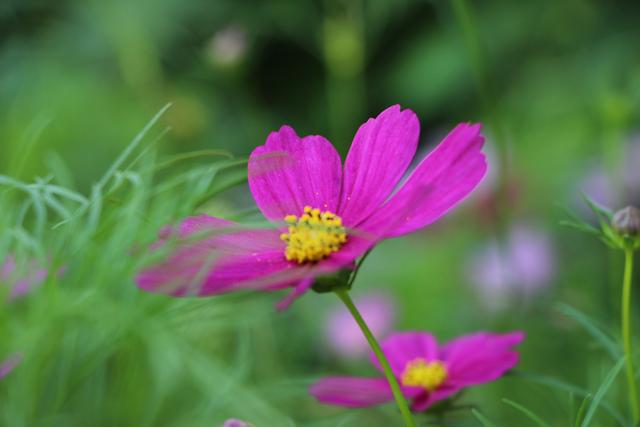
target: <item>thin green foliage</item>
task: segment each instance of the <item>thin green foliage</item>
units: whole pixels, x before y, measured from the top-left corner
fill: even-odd
[[[622,354],[621,348],[610,335],[605,332],[596,322],[584,313],[566,304],[560,303],[558,306],[559,311],[575,320],[577,322],[584,328],[586,332],[590,334],[611,357],[613,360],[617,361]]]
[[[517,370],[512,372],[514,377],[518,377],[565,392],[571,393],[577,396],[585,398],[592,395],[592,393],[585,389],[568,383],[558,379],[541,374]],[[622,427],[626,427],[627,423],[623,415],[614,407],[606,401],[602,400],[599,405],[608,413],[611,418],[615,419],[618,425]]]
[[[520,404],[506,398],[501,400],[508,405],[515,409],[524,415],[539,427],[550,427],[550,425],[544,421],[541,417],[534,413],[529,409]]]
[[[213,197],[240,180],[234,167],[247,161],[233,159],[201,169],[195,177],[190,170],[174,170],[178,163],[158,159],[153,140],[143,148],[144,139],[165,110],[166,106],[144,127],[92,188],[88,197],[48,177],[28,183],[1,175],[0,184],[11,191],[3,194],[3,215],[0,221],[0,251],[13,253],[23,264],[34,258],[51,269],[44,283],[0,313],[0,354],[22,351],[24,362],[0,384],[0,425],[23,426],[35,425],[50,426],[68,425],[205,426],[221,424],[225,418],[242,417],[259,425],[294,426],[291,416],[274,404],[272,395],[245,385],[251,373],[249,369],[257,353],[248,337],[265,328],[265,318],[273,312],[271,304],[247,301],[244,307],[253,314],[247,320],[236,309],[238,296],[211,300],[182,300],[142,293],[133,282],[133,277],[147,261],[145,244],[153,239],[158,229],[195,211],[204,197]],[[176,185],[160,193],[155,188],[170,180]],[[200,158],[199,154],[182,157],[180,161]],[[260,357],[273,366],[269,353]],[[145,155],[133,158],[139,149]],[[232,181],[226,176],[233,171]]]
[[[474,417],[480,422],[483,427],[497,427],[496,424],[495,424],[491,421],[478,410],[474,408],[471,411]]]
[[[624,365],[625,360],[623,356],[607,374],[605,378],[595,394],[589,405],[589,409],[587,411],[581,424],[581,427],[588,427],[593,419],[607,392]]]
[[[582,401],[580,406],[576,414],[575,413],[575,418],[573,424],[574,427],[579,427],[583,421],[587,410],[588,409],[593,397],[592,395],[587,395]]]

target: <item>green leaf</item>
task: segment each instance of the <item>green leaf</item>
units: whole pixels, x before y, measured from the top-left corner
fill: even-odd
[[[593,396],[591,395],[587,395],[583,400],[581,405],[577,413],[575,418],[574,427],[579,427],[580,423],[584,420],[585,413],[591,401]]]
[[[551,387],[561,391],[573,393],[575,395],[583,398],[591,395],[592,393],[580,387],[570,384],[564,382],[555,378],[550,377],[535,373],[520,371],[512,371],[511,374],[514,377],[518,377],[527,379],[533,382]],[[626,420],[619,411],[606,402],[602,401],[600,404],[605,411],[622,427],[628,427]]]
[[[105,187],[106,183],[110,180],[117,170],[122,165],[144,138],[149,131],[158,121],[166,111],[170,108],[172,104],[168,103],[153,116],[152,118],[144,127],[133,139],[123,152],[118,157],[112,164],[95,186],[101,189]]]
[[[560,221],[561,225],[572,227],[589,234],[595,235],[599,235],[601,234],[600,230],[587,222],[581,218],[574,212],[568,207],[563,205],[558,205],[569,219]]]
[[[590,335],[601,345],[603,349],[607,351],[614,361],[616,361],[621,357],[622,353],[618,345],[602,328],[598,326],[594,320],[590,318],[585,314],[573,307],[562,303],[558,305],[558,310],[573,319],[582,326],[585,330]]]
[[[580,427],[588,427],[605,395],[611,385],[619,373],[623,366],[625,361],[625,357],[621,357],[614,367],[608,373],[603,382],[597,391],[591,403],[583,421]]]
[[[605,207],[596,202],[592,199],[586,194],[582,193],[581,195],[583,199],[588,206],[596,215],[600,221],[603,221],[609,224],[613,216],[613,212]]]
[[[214,157],[226,157],[233,160],[233,156],[229,152],[225,150],[220,150],[208,149],[206,150],[202,150],[183,153],[171,156],[165,160],[153,166],[155,171],[160,170],[172,166],[177,163],[182,161],[194,159]]]
[[[539,427],[551,427],[547,423],[529,409],[515,402],[505,398],[506,399],[502,399],[503,402],[517,410],[523,414],[532,421]]]
[[[497,427],[496,425],[487,418],[479,411],[476,409],[472,409],[471,411],[475,418],[481,423],[483,427]]]

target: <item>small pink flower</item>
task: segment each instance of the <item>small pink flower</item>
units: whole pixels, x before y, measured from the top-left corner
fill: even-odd
[[[382,348],[401,387],[404,396],[411,401],[411,409],[417,412],[424,411],[437,402],[453,396],[464,388],[493,381],[499,378],[516,365],[519,359],[518,353],[512,348],[524,340],[523,332],[514,332],[506,334],[496,334],[481,332],[457,338],[440,347],[431,334],[419,332],[394,333],[382,343]],[[329,377],[316,382],[310,389],[310,393],[321,403],[347,407],[366,407],[395,400],[386,378],[334,377]],[[383,372],[372,353],[371,360],[378,370]]]
[[[311,287],[315,277],[355,266],[353,262],[381,240],[410,233],[436,221],[468,195],[486,173],[486,164],[482,149],[484,138],[480,133],[480,125],[460,124],[418,165],[404,182],[400,183],[417,149],[420,125],[415,114],[396,105],[364,123],[357,131],[343,168],[340,156],[330,142],[320,135],[299,137],[291,127],[285,126],[269,135],[265,144],[256,148],[250,156],[248,166],[249,187],[261,212],[276,227],[248,229],[230,221],[203,215],[186,219],[176,230],[178,245],[168,260],[143,271],[136,279],[139,286],[148,291],[169,293],[178,296],[219,294],[247,288],[270,291],[293,287],[292,293],[279,305],[284,308]],[[194,236],[208,235],[194,242]]]
[[[368,354],[370,348],[358,325],[345,307],[339,305],[328,314],[325,330],[325,339],[329,346],[337,355],[347,358],[356,358]],[[364,319],[376,338],[381,339],[392,329],[395,315],[395,306],[391,298],[383,294],[368,294],[360,297],[356,297],[354,301]]]
[[[0,362],[0,380],[7,376],[22,360],[23,356],[19,353],[17,353],[12,355],[5,360]]]

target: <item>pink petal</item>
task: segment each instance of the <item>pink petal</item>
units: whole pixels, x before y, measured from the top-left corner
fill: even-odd
[[[282,221],[287,214],[300,215],[306,205],[336,213],[340,190],[342,173],[340,156],[328,140],[320,136],[308,136],[301,139],[291,127],[284,126],[277,132],[272,132],[268,137],[265,144],[256,148],[250,155],[248,167],[248,184],[255,200],[265,217],[273,221]]]
[[[362,228],[390,237],[406,234],[431,224],[460,202],[473,190],[483,177],[487,169],[485,157],[481,150],[485,138],[480,133],[480,125],[460,124],[420,163],[397,193],[380,209],[380,213],[365,221]]]
[[[458,387],[445,386],[430,393],[423,392],[413,400],[411,408],[413,412],[422,412],[426,410],[436,403],[443,400],[447,399],[456,394],[462,389]]]
[[[145,270],[137,276],[136,281],[141,288],[149,291],[167,293],[180,296],[217,294],[247,288],[266,290],[274,290],[293,285],[307,275],[303,268],[287,261],[284,256],[284,243],[280,240],[278,231],[271,229],[244,229],[229,221],[203,215],[185,220],[178,229],[176,246],[167,260]]]
[[[390,334],[381,344],[383,352],[387,358],[395,375],[400,378],[406,367],[407,363],[418,358],[422,358],[428,361],[437,359],[438,355],[438,348],[436,339],[430,334],[422,332],[403,332]],[[381,371],[382,370],[373,352],[370,357],[373,364]]]
[[[321,380],[312,385],[309,391],[319,402],[328,404],[354,408],[371,406],[394,400],[392,392],[386,379],[382,378],[333,377],[329,377]]]
[[[343,186],[339,212],[347,226],[355,226],[375,212],[389,196],[407,169],[416,151],[419,134],[419,122],[415,114],[410,110],[401,111],[400,105],[394,105],[381,113],[375,118],[371,118],[358,129],[345,162]]]
[[[354,230],[349,233],[347,242],[341,247],[339,251],[333,253],[327,258],[321,261],[318,265],[325,272],[335,271],[346,267],[350,267],[354,265],[355,261],[375,245],[378,240],[377,237],[369,233]]]
[[[276,305],[277,310],[280,311],[286,310],[293,302],[299,298],[305,293],[307,292],[314,282],[314,278],[306,278],[296,285],[290,293]]]
[[[440,356],[447,364],[449,375],[447,383],[459,387],[478,384],[492,381],[498,378],[517,364],[519,357],[518,353],[513,351],[513,347],[524,340],[524,332],[514,332],[506,334],[496,334],[481,332],[452,340],[443,347]]]

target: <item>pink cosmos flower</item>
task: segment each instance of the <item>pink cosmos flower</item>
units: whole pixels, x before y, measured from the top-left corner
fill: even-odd
[[[439,347],[434,337],[428,333],[416,332],[394,333],[381,344],[382,348],[401,387],[404,396],[411,401],[411,409],[416,412],[425,411],[435,403],[453,396],[464,388],[496,380],[517,364],[520,356],[512,348],[524,340],[523,332],[515,332],[504,334],[496,334],[481,332],[457,338]],[[317,382],[310,388],[310,392],[320,403],[349,407],[366,407],[395,400],[386,378],[330,377]],[[370,359],[378,370],[382,371],[373,353]]]
[[[344,306],[339,305],[329,313],[325,325],[325,339],[330,349],[342,358],[356,358],[368,354],[370,348],[362,332],[350,313]],[[384,337],[391,329],[394,322],[395,312],[395,304],[389,296],[381,293],[372,293],[354,298],[355,304],[372,332],[377,339]]]
[[[7,376],[21,361],[23,356],[19,352],[10,356],[5,360],[0,362],[0,380]]]
[[[396,105],[364,123],[357,131],[343,168],[340,156],[328,140],[321,136],[299,137],[291,127],[285,126],[269,135],[264,145],[258,147],[251,153],[248,164],[248,181],[251,192],[262,213],[275,226],[267,228],[247,228],[226,220],[204,215],[186,219],[173,231],[178,245],[167,260],[140,272],[136,280],[140,287],[148,291],[169,293],[177,296],[212,295],[249,288],[269,291],[292,287],[293,291],[278,307],[283,308],[309,289],[317,276],[352,267],[357,259],[381,240],[407,234],[433,223],[468,195],[486,173],[486,160],[481,150],[484,140],[478,124],[459,124],[445,138],[413,171],[404,182],[400,183],[417,149],[420,125],[415,114]]]

